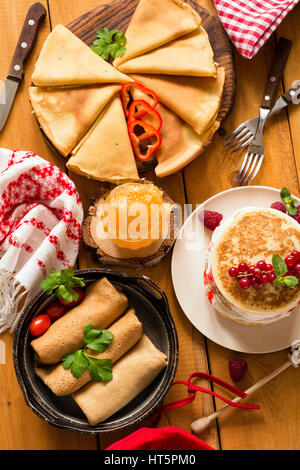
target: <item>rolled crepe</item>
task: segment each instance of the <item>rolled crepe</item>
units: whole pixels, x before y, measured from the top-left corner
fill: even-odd
[[[114,364],[119,359],[141,339],[142,335],[142,325],[136,316],[134,309],[130,309],[127,313],[109,327],[107,328],[114,336],[106,351],[100,353],[92,350],[88,350],[88,355],[99,359],[110,358]],[[65,370],[62,364],[49,367],[36,367],[35,372],[51,390],[55,395],[60,396],[70,395],[92,380],[88,369],[81,375],[79,379],[75,378],[69,369]]]
[[[35,351],[40,362],[46,364],[54,364],[61,361],[63,356],[83,347],[84,343],[84,327],[91,323],[95,329],[104,329],[115,321],[128,307],[128,300],[126,296],[120,292],[104,277],[92,284],[87,288],[84,300],[76,307],[67,312],[65,315],[51,325],[49,329],[40,337],[32,341],[31,345]]]
[[[93,382],[86,385],[72,396],[88,419],[89,423],[93,426],[102,422],[124,407],[149,385],[167,365],[167,359],[165,355],[155,347],[151,341],[147,336],[143,335],[142,339],[138,343],[133,349],[117,362],[113,369],[113,379],[109,382]]]

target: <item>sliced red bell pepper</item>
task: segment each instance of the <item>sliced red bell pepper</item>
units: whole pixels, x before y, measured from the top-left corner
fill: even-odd
[[[151,125],[158,131],[160,131],[162,124],[162,120],[161,115],[144,100],[136,100],[131,103],[129,108],[128,115],[128,123],[135,120],[139,120],[142,117],[144,117],[143,121],[148,123],[147,118],[150,117],[154,118],[154,123],[149,123]]]
[[[132,97],[130,95],[130,88],[136,87],[137,88],[145,94],[151,97],[153,101],[148,104],[153,108],[157,107],[158,102],[158,98],[156,94],[151,90],[136,82],[127,82],[122,85],[121,91],[121,95],[122,103],[124,111],[126,118],[128,117],[128,113],[129,107],[132,101]]]
[[[149,124],[141,120],[135,120],[128,122],[128,131],[130,139],[132,144],[133,150],[135,155],[139,160],[144,161],[148,160],[153,154],[161,145],[161,137],[159,131]],[[154,137],[154,142],[151,141]]]

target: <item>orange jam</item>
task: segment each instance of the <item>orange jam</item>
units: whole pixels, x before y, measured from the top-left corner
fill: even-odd
[[[108,217],[107,230],[110,239],[120,247],[135,250],[146,247],[148,247],[161,238],[166,228],[170,205],[164,202],[162,191],[153,184],[131,183],[125,183],[113,189],[110,193],[106,200]]]

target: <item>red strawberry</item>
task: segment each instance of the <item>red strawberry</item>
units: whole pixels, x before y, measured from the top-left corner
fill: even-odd
[[[270,207],[274,209],[278,210],[284,213],[286,213],[286,207],[284,203],[279,201],[275,201],[277,202],[272,203]]]
[[[297,221],[299,224],[300,222],[300,206],[298,206],[297,209],[297,214],[294,216],[290,216]]]
[[[229,364],[229,372],[232,380],[236,382],[241,380],[244,376],[247,370],[248,366],[246,361],[242,360],[230,360],[228,366]]]
[[[198,216],[199,220],[203,223],[205,227],[211,230],[215,230],[215,229],[221,222],[223,218],[223,215],[217,212],[213,211],[205,210],[203,210],[199,212]]]

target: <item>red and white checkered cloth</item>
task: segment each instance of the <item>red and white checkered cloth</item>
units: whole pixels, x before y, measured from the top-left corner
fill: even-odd
[[[228,35],[242,56],[249,59],[253,58],[275,30],[288,13],[289,13],[300,0],[214,0],[214,3],[223,25]]]
[[[0,148],[0,332],[9,328],[13,332],[22,309],[21,299],[26,295],[26,303],[38,292],[40,283],[51,268],[59,270],[69,267],[73,267],[78,254],[83,216],[82,205],[74,183],[60,169],[31,152],[15,151]]]

